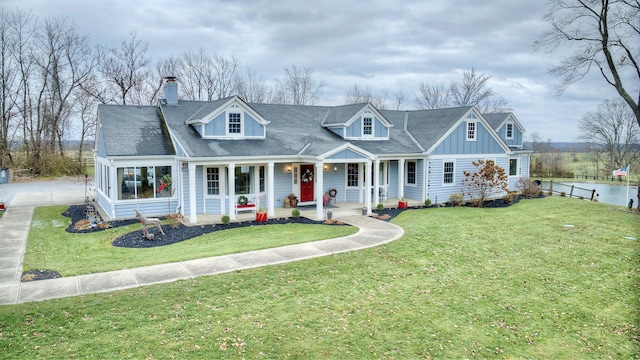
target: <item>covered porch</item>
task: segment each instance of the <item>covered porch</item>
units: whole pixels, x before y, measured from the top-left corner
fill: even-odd
[[[362,210],[364,206],[362,203],[351,202],[332,204],[327,207],[323,207],[324,217],[319,219],[317,216],[317,209],[315,205],[305,205],[294,208],[300,210],[300,216],[314,220],[327,220],[326,214],[327,210],[332,210],[332,219],[339,220],[344,217],[358,215],[363,216]],[[197,222],[191,223],[187,217],[182,220],[188,225],[203,225],[222,224],[222,215],[218,214],[202,214],[197,216]],[[288,218],[291,217],[293,208],[276,208],[273,215],[269,214],[268,219]],[[231,222],[256,221],[256,215],[252,212],[242,212],[237,214],[236,218]],[[398,198],[378,202],[383,204],[385,208],[394,208],[398,206]],[[408,200],[409,207],[416,206],[421,206],[425,203]],[[376,205],[371,204],[371,209],[375,209]]]

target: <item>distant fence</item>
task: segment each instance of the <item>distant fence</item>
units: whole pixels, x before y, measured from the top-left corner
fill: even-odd
[[[595,195],[596,191],[595,189],[590,189],[578,187],[574,185],[570,185],[561,183],[556,183],[552,180],[550,181],[542,181],[540,185],[541,189],[546,192],[549,192],[563,196],[573,197],[582,199],[593,200]]]
[[[626,182],[626,177],[612,176],[605,177],[605,176],[584,175],[574,175],[573,179],[588,180],[611,181]]]

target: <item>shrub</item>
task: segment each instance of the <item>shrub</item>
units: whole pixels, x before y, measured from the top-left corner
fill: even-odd
[[[384,209],[384,205],[381,203],[379,203],[376,208],[378,211],[382,211]]]
[[[458,193],[452,193],[449,198],[449,204],[452,206],[459,206],[463,204],[464,202],[464,197],[462,194]]]
[[[300,217],[300,210],[298,209],[293,209],[291,213],[292,217],[296,218]]]
[[[479,202],[474,202],[474,205],[478,205],[482,206],[485,200],[491,197],[491,195],[496,195],[508,191],[508,176],[503,168],[498,165],[492,160],[481,160],[471,162],[476,168],[476,172],[462,171],[465,177],[461,182],[464,189],[462,193],[472,198],[477,198]]]
[[[221,220],[224,225],[228,225],[230,222],[230,216],[228,215],[223,215],[221,218]]]
[[[518,193],[516,192],[508,192],[505,196],[504,194],[503,200],[505,204],[513,204],[518,198]]]
[[[521,195],[525,196],[527,198],[539,198],[542,194],[542,190],[538,187],[536,183],[532,181],[528,178],[520,178],[517,183],[517,188]]]
[[[424,203],[425,205],[425,207],[430,207],[432,203],[433,202],[429,199],[426,199]]]
[[[470,202],[474,207],[479,207],[479,208],[483,207],[485,201],[479,198],[473,198],[475,199],[471,199]]]
[[[560,195],[561,197],[565,197],[566,196],[566,192],[561,192]]]

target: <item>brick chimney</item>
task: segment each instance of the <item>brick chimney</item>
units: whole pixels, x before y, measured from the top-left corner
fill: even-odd
[[[168,106],[178,106],[178,85],[176,81],[176,77],[169,76],[165,78],[165,82],[163,88],[165,101]]]

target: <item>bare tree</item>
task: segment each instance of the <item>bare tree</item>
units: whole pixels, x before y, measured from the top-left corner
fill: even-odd
[[[279,92],[284,98],[284,102],[297,105],[313,105],[320,95],[325,84],[323,81],[316,81],[313,77],[313,71],[311,67],[299,68],[295,64],[290,67],[284,67],[285,75],[279,82]]]
[[[14,47],[16,45],[17,37],[12,21],[16,18],[15,14],[0,10],[0,167],[5,168],[12,162],[11,146],[15,132],[19,124],[19,113],[18,104],[21,84],[19,66],[13,53]]]
[[[383,89],[374,94],[369,87],[363,88],[357,84],[355,84],[345,92],[344,99],[346,104],[371,103],[376,109],[383,110],[387,108],[387,103],[389,96],[389,90]],[[400,91],[394,94],[398,103],[402,102],[405,96],[403,92]]]
[[[345,93],[344,98],[344,102],[348,104],[366,103],[371,101],[373,97],[371,91],[368,87],[364,88],[360,86],[356,83],[351,86]]]
[[[640,159],[640,152],[637,150],[640,143],[640,129],[631,111],[625,102],[619,98],[611,100],[606,100],[598,106],[597,110],[588,112],[579,121],[578,128],[581,132],[580,139],[598,147],[610,156],[602,159],[604,168],[611,167],[611,170],[624,166]]]
[[[430,84],[426,82],[421,82],[419,87],[420,93],[415,99],[415,104],[418,109],[437,109],[449,106],[450,89],[442,83],[436,84]]]
[[[562,78],[557,90],[560,94],[570,85],[580,80],[594,68],[598,70],[606,82],[615,88],[620,96],[633,112],[636,121],[640,126],[640,67],[638,63],[638,57],[640,53],[640,41],[638,41],[640,33],[640,2],[636,0],[551,0],[544,18],[551,26],[549,30],[542,33],[533,45],[535,50],[547,50],[552,53],[559,49],[571,49],[571,53],[558,65],[551,68],[550,72]]]
[[[107,49],[100,47],[98,51],[101,62],[98,70],[101,76],[103,81],[97,82],[92,94],[103,103],[107,103],[143,105],[152,103],[147,89],[145,81],[151,77],[151,71],[149,67],[150,61],[146,55],[148,48],[148,43],[138,40],[135,32],[131,32],[128,40],[122,40],[119,48],[113,48]]]
[[[407,94],[401,89],[400,89],[393,93],[394,102],[393,106],[395,110],[400,110],[404,102],[407,98]]]
[[[475,67],[469,70],[465,70],[462,75],[462,79],[458,81],[452,81],[449,90],[449,97],[452,104],[459,106],[476,106],[483,113],[487,113],[502,112],[508,109],[506,100],[499,96],[490,88],[488,88],[488,80],[491,78],[482,73],[477,73]]]
[[[235,84],[235,90],[238,96],[239,96],[244,100],[248,102],[259,103],[264,103],[269,101],[271,97],[271,91],[266,84],[262,76],[258,75],[256,71],[250,67],[246,67],[243,72],[236,74]]]

